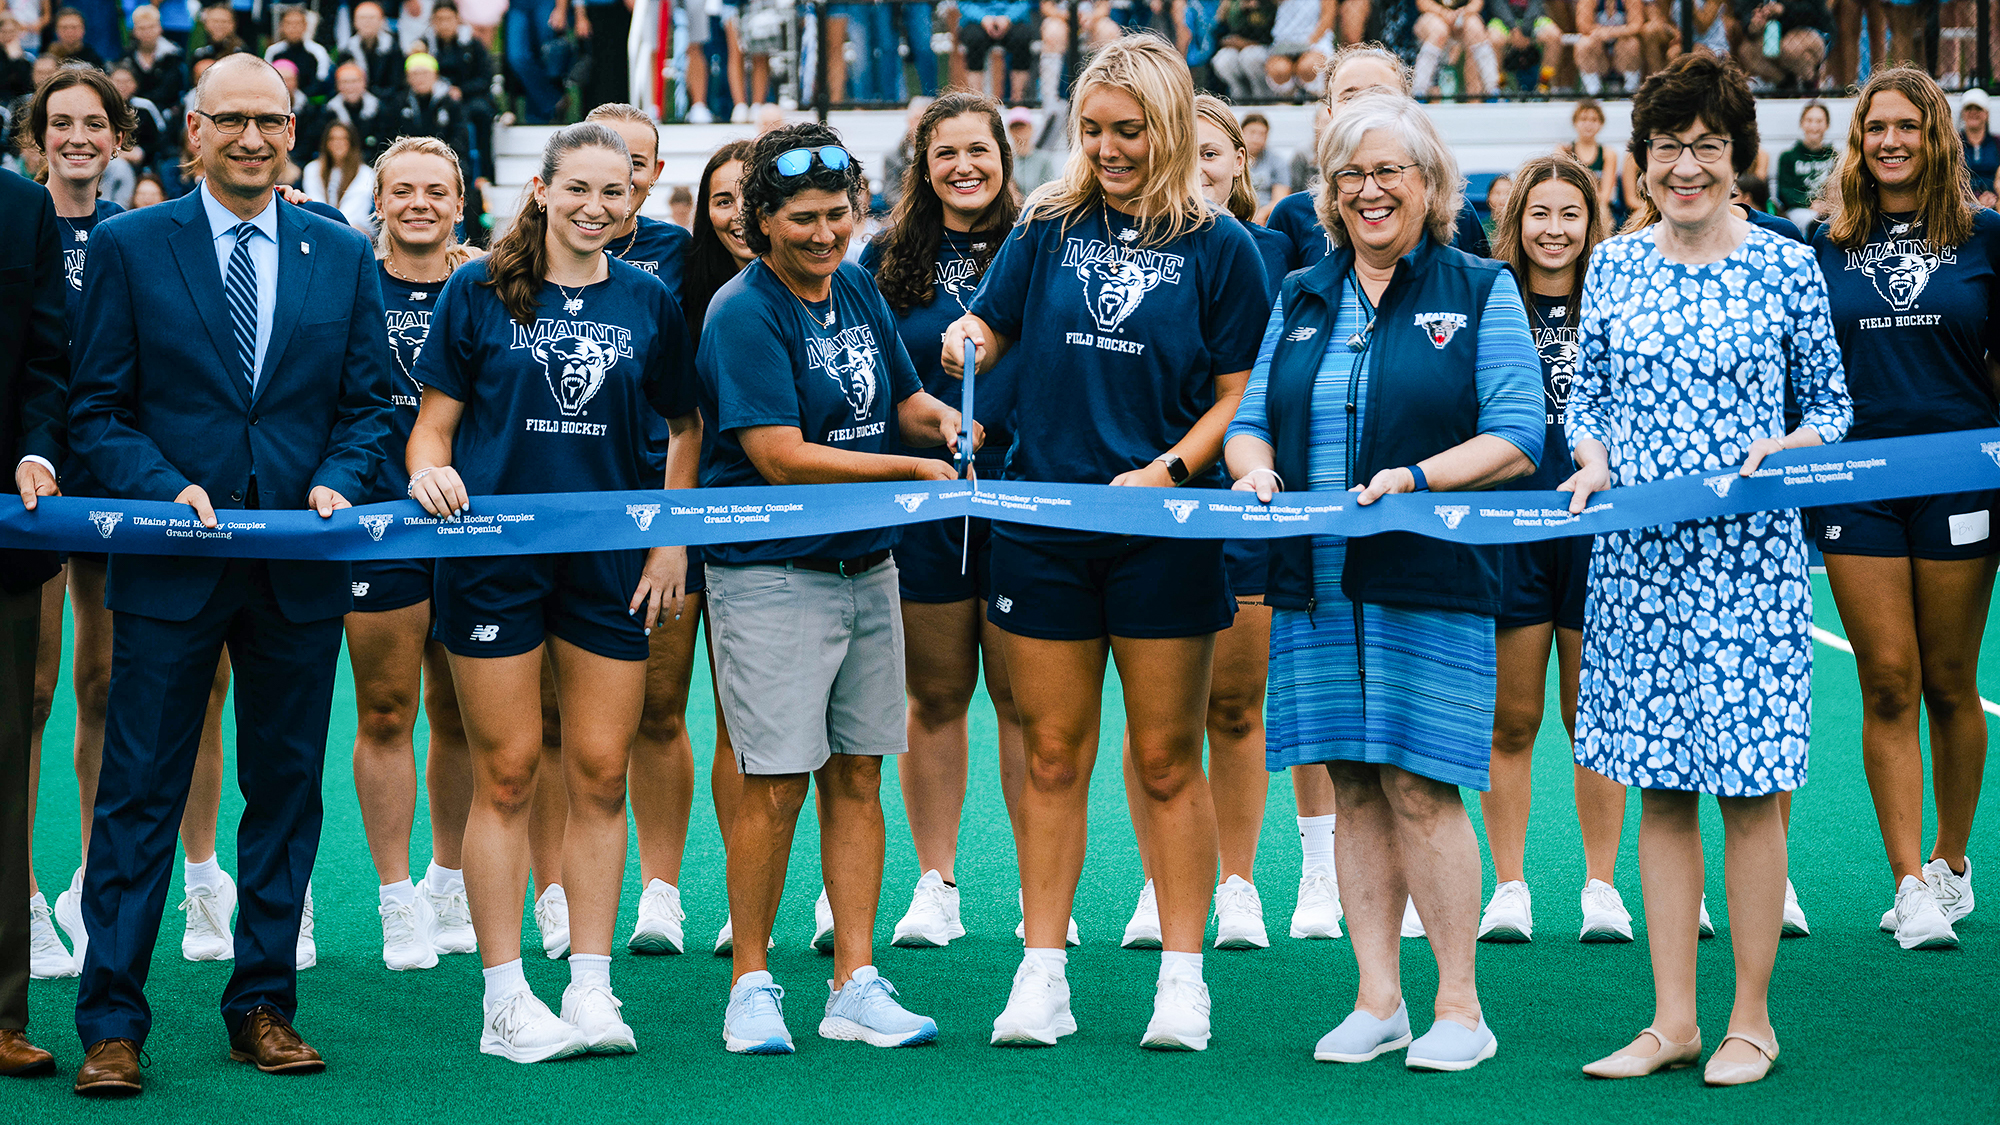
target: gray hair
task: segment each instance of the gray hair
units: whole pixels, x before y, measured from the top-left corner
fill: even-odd
[[[1340,210],[1333,175],[1347,165],[1368,134],[1382,130],[1403,147],[1423,179],[1426,197],[1426,229],[1437,243],[1451,245],[1464,201],[1465,184],[1455,157],[1422,107],[1409,97],[1384,91],[1362,95],[1344,105],[1321,135],[1317,150],[1317,169],[1322,182],[1316,201],[1316,215],[1335,247],[1349,244]]]

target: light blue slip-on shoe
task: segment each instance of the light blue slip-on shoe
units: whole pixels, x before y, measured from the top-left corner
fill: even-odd
[[[819,1033],[823,1038],[863,1042],[873,1046],[889,1048],[925,1044],[937,1039],[937,1026],[932,1019],[909,1012],[895,999],[896,989],[871,966],[865,966],[855,971],[845,987],[831,991]]]
[[[1320,1039],[1313,1054],[1316,1061],[1358,1063],[1370,1061],[1387,1052],[1407,1047],[1412,1043],[1407,1005],[1400,1005],[1388,1019],[1380,1019],[1358,1009],[1354,1011],[1334,1029]]]
[[[1468,1070],[1485,1060],[1494,1057],[1497,1051],[1497,1038],[1490,1030],[1482,1017],[1477,1029],[1468,1029],[1454,1020],[1442,1019],[1436,1021],[1426,1035],[1410,1043],[1405,1059],[1406,1067],[1414,1070],[1451,1071]]]
[[[723,1034],[726,1049],[732,1053],[762,1055],[792,1054],[795,1048],[782,1014],[783,989],[774,983],[768,970],[745,974],[732,989],[725,1015]]]

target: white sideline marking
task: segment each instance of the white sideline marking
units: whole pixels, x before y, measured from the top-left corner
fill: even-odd
[[[1854,650],[1851,644],[1843,638],[1814,624],[1810,629],[1814,638],[1820,642],[1852,656]],[[1982,708],[1990,714],[2000,715],[2000,703],[1981,697]]]

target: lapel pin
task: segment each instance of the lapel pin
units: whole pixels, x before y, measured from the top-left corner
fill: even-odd
[[[311,253],[311,244],[306,242],[301,242],[301,253],[308,255]]]

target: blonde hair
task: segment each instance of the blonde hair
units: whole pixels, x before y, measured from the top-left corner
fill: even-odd
[[[1316,197],[1316,216],[1335,246],[1348,246],[1348,237],[1338,205],[1339,194],[1334,175],[1350,161],[1369,132],[1385,130],[1405,148],[1425,184],[1425,227],[1432,240],[1444,245],[1452,245],[1464,199],[1464,182],[1451,149],[1443,141],[1431,119],[1412,98],[1384,91],[1364,94],[1345,104],[1322,135],[1316,153],[1319,174],[1325,184]]]
[[[383,212],[382,201],[389,181],[388,170],[394,160],[407,155],[419,154],[436,157],[447,161],[452,169],[459,205],[464,204],[466,189],[464,174],[453,149],[443,141],[429,136],[405,136],[392,143],[374,162],[376,212]],[[455,222],[447,227],[447,261],[453,269],[480,255],[480,251],[458,242]],[[391,247],[387,221],[378,221],[374,242],[377,259],[386,258]]]
[[[1196,96],[1194,106],[1199,117],[1220,129],[1239,154],[1246,157],[1231,185],[1225,208],[1241,222],[1250,222],[1256,212],[1257,200],[1247,161],[1247,147],[1242,134],[1240,124],[1226,102],[1215,95],[1204,93]]]
[[[1960,246],[1972,237],[1976,206],[1960,139],[1948,100],[1936,82],[1923,71],[1906,64],[1876,71],[1859,92],[1850,120],[1848,142],[1834,174],[1828,176],[1819,196],[1832,214],[1825,227],[1832,242],[1846,250],[1860,249],[1882,214],[1878,186],[1862,154],[1867,117],[1875,97],[1885,93],[1897,93],[1912,103],[1922,118],[1921,164],[1915,185],[1919,201],[1917,216],[1932,247]]]
[[[1079,108],[1099,87],[1120,91],[1136,99],[1144,116],[1149,145],[1144,182],[1137,204],[1138,217],[1146,222],[1140,246],[1164,245],[1211,223],[1211,207],[1200,190],[1193,110],[1194,92],[1191,76],[1181,55],[1157,34],[1141,33],[1123,37],[1101,49],[1074,83],[1071,105]],[[1024,207],[1024,219],[1055,218],[1067,227],[1104,202],[1104,193],[1083,147],[1081,114],[1073,110],[1069,120],[1070,154],[1062,175],[1036,192]]]
[[[583,119],[589,122],[625,122],[645,126],[651,130],[655,143],[654,159],[657,163],[659,157],[660,137],[657,123],[644,111],[631,103],[615,102],[597,105]]]

